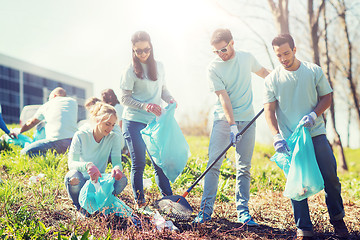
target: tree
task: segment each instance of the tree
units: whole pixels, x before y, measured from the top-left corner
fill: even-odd
[[[275,21],[275,24],[279,33],[290,33],[289,26],[289,9],[288,11],[289,0],[278,0],[278,4],[276,4],[274,0],[268,0],[268,3],[269,5]]]
[[[353,48],[352,42],[351,40],[346,17],[347,15],[347,9],[346,4],[344,0],[337,0],[337,2],[331,1],[330,2],[335,9],[340,20],[341,25],[345,34],[346,41],[347,47],[347,57],[346,76],[350,88],[350,92],[354,105],[354,107],[357,113],[357,117],[359,126],[360,126],[360,112],[359,97],[359,93],[358,93],[355,81],[353,78],[353,56],[352,58]]]
[[[340,136],[336,128],[335,113],[335,104],[334,100],[333,100],[330,107],[330,114],[332,122],[332,129],[334,133],[334,144],[338,149],[338,156],[339,168],[344,171],[347,171],[348,169],[346,161]],[[333,83],[332,78],[330,72],[330,61],[328,45],[328,22],[326,14],[326,6],[325,3],[323,7],[324,29],[325,52],[326,60],[326,74],[332,89],[334,84]]]

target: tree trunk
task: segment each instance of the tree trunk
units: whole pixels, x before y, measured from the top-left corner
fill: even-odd
[[[288,4],[288,0],[278,0],[278,6],[275,5],[277,4],[273,1],[275,0],[268,0],[269,5],[275,20],[275,24],[279,33],[283,34],[284,33],[290,33],[289,26],[289,17]]]
[[[344,32],[345,32],[347,44],[348,46],[347,50],[348,52],[348,58],[347,77],[349,84],[351,93],[355,107],[357,113],[357,117],[359,126],[360,126],[360,108],[357,90],[354,81],[352,73],[352,43],[350,39],[347,22],[346,21],[346,9],[345,2],[340,3],[340,0],[339,2],[342,6],[341,5],[342,10],[339,15],[341,24],[342,24]]]
[[[322,1],[316,13],[314,11],[313,0],[308,0],[308,12],[309,22],[311,33],[311,46],[313,50],[313,59],[314,63],[320,66],[320,62],[319,43],[319,37],[320,39],[319,32],[319,24],[320,14],[323,9],[325,5],[325,0],[322,0]]]
[[[335,103],[333,100],[330,107],[330,113],[332,121],[332,129],[334,133],[334,140],[333,144],[338,150],[338,158],[337,158],[339,165],[339,169],[342,171],[347,171],[348,169],[345,157],[341,140],[340,136],[336,128],[335,115]],[[330,84],[333,89],[333,84],[332,79],[330,73],[330,61],[328,47],[328,33],[327,22],[326,11],[326,7],[324,4],[323,9],[324,26],[325,34],[324,38],[325,44],[326,66],[326,74]]]

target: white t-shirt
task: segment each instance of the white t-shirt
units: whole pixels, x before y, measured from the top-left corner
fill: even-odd
[[[44,120],[46,121],[45,128],[46,139],[52,139],[57,140],[69,138],[72,138],[77,129],[78,106],[77,102],[73,98],[67,97],[55,97],[44,104],[38,109],[34,116],[37,119],[41,121]]]
[[[280,132],[281,132],[284,138],[288,138],[293,132],[301,119],[306,115],[312,112],[318,103],[320,97],[328,94],[332,92],[330,85],[325,76],[322,70],[318,65],[311,63],[302,61],[299,68],[295,71],[289,71],[280,65],[276,68],[266,77],[265,82],[264,103],[268,103],[276,101],[278,102],[276,109],[276,115]],[[311,137],[326,133],[324,121],[322,116],[319,116],[316,120],[314,125],[310,130]]]

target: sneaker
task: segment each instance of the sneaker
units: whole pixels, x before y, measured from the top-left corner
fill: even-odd
[[[84,220],[90,216],[90,215],[85,209],[81,208],[78,210],[77,210],[76,214],[76,218],[82,220]]]
[[[312,240],[315,238],[311,236],[297,236],[293,239],[298,240]]]
[[[207,214],[202,211],[201,210],[195,219],[194,219],[192,223],[194,224],[203,223],[204,223],[211,220],[211,216]]]
[[[145,215],[151,216],[155,215],[155,212],[148,206],[143,206],[139,208],[138,209],[138,213]]]
[[[131,221],[134,225],[135,227],[141,229],[142,227],[141,221],[139,217],[135,215],[132,215],[131,217]]]
[[[237,222],[244,224],[248,226],[252,226],[257,227],[260,225],[257,223],[256,223],[248,212],[246,212],[242,214],[238,217]]]
[[[335,235],[341,238],[345,238],[349,236],[349,233],[344,221],[343,222],[343,219],[335,221],[330,220],[330,222],[333,226],[335,231]]]

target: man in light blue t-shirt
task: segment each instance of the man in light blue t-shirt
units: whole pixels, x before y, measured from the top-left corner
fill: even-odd
[[[326,137],[326,131],[324,121],[322,114],[330,105],[332,100],[332,90],[320,67],[312,63],[300,61],[295,57],[296,49],[292,37],[288,34],[282,34],[275,38],[272,43],[276,55],[282,66],[279,66],[268,75],[265,81],[264,106],[266,120],[274,137],[274,147],[277,152],[288,154],[289,149],[286,140],[293,132],[298,124],[302,124],[309,129],[312,138],[316,159],[325,184],[325,197],[331,224],[334,226],[335,232],[339,237],[348,237],[348,231],[343,219],[345,215],[341,194],[341,186],[336,171],[336,161]],[[308,207],[307,199],[300,201],[291,200],[293,208],[295,221],[297,228],[297,239],[311,239],[314,234]]]
[[[209,146],[209,157],[208,166],[212,164],[224,149],[232,142],[236,148],[236,166],[237,170],[236,187],[236,205],[238,217],[238,222],[243,223],[249,226],[258,226],[249,213],[248,203],[250,195],[250,174],[251,160],[255,143],[255,125],[251,126],[242,137],[242,142],[246,144],[240,144],[236,136],[240,129],[244,128],[254,116],[254,112],[252,104],[253,100],[251,80],[251,74],[252,72],[265,79],[269,72],[259,64],[252,54],[246,52],[234,50],[234,41],[231,32],[227,29],[217,29],[213,34],[211,41],[216,58],[212,60],[208,68],[208,78],[210,86],[210,90],[216,94],[218,98],[214,112],[214,121]],[[223,156],[209,171],[205,176],[204,183],[204,190],[201,203],[201,210],[193,223],[203,223],[210,220],[216,196],[218,185],[220,169],[223,160]]]
[[[30,156],[45,155],[48,150],[54,150],[58,153],[65,153],[70,146],[72,138],[77,129],[78,106],[76,100],[66,96],[66,92],[63,88],[57,87],[49,94],[49,101],[44,104],[38,109],[33,118],[24,124],[20,131],[22,133],[29,130],[38,124],[42,120],[46,121],[45,130],[46,139],[39,140],[28,145],[21,150],[21,154],[26,154]]]

